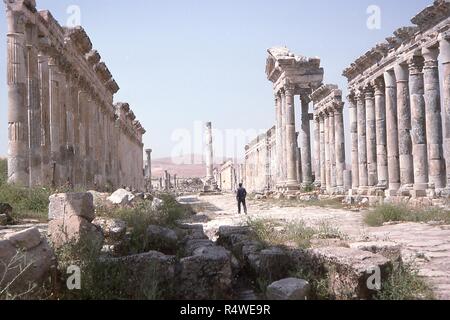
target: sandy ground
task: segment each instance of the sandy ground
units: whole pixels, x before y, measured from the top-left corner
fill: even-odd
[[[396,242],[402,246],[403,257],[407,260],[414,260],[421,273],[434,289],[437,298],[450,300],[450,226],[442,226],[419,223],[407,223],[386,225],[381,227],[369,227],[363,223],[363,213],[348,210],[317,207],[288,207],[283,208],[265,201],[248,201],[249,216],[253,218],[272,219],[279,221],[291,221],[302,220],[312,226],[325,222],[337,228],[349,237],[350,242],[379,240]],[[222,196],[192,197],[185,198],[186,202],[200,202],[204,212],[199,214],[199,223],[203,224],[208,236],[214,239],[219,227],[225,225],[239,225],[245,223],[247,217],[243,215],[238,215],[234,195],[223,195]],[[204,216],[208,217],[208,222],[201,220]]]

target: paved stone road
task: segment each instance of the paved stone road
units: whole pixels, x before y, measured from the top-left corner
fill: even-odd
[[[288,221],[302,220],[312,226],[323,222],[327,222],[338,228],[349,237],[351,242],[363,241],[384,240],[392,241],[402,245],[402,251],[405,261],[414,260],[421,273],[434,289],[438,298],[450,300],[450,226],[437,226],[428,224],[410,223],[395,224],[378,227],[367,227],[363,222],[363,218],[361,213],[348,210],[316,207],[297,208],[293,207],[283,208],[260,201],[249,201],[249,217],[254,217]],[[223,225],[238,225],[244,223],[247,217],[238,215],[234,195],[224,195],[222,196],[210,196],[201,198],[202,205],[205,209],[203,215],[208,217],[210,221],[203,224],[208,235],[213,239],[219,227]],[[194,197],[188,201],[198,201]]]

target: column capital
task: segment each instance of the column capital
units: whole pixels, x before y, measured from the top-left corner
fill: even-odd
[[[385,95],[385,84],[384,77],[378,77],[377,79],[373,80],[373,82],[372,84],[375,90],[375,94],[376,96]]]
[[[389,69],[391,70],[386,70],[384,73],[385,87],[388,88],[395,88],[396,86],[396,80],[395,73],[393,69]]]
[[[397,64],[394,68],[395,75],[397,83],[406,82],[408,82],[409,78],[408,65],[408,63],[404,62],[403,63]]]
[[[290,84],[286,84],[284,87],[285,95],[288,96],[294,96],[295,89],[295,85]]]
[[[368,99],[373,99],[374,97],[374,88],[370,82],[364,86],[363,90],[365,97],[366,101]]]
[[[335,113],[338,114],[342,114],[344,107],[345,103],[343,102],[341,103],[337,103],[333,104],[334,110]]]
[[[424,58],[421,56],[419,55],[415,55],[408,60],[410,74],[419,74],[423,72],[424,62]]]
[[[356,93],[356,101],[359,102],[364,102],[365,100],[365,92],[364,88],[359,88],[357,92]]]
[[[438,68],[438,64],[439,48],[437,47],[430,47],[428,48],[424,48],[422,49],[422,53],[424,60],[425,64],[424,65],[424,69],[431,69]]]

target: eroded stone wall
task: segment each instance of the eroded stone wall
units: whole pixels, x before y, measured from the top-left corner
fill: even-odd
[[[5,0],[8,30],[7,39],[8,120],[9,141],[8,150],[8,174],[9,182],[23,186],[68,185],[101,189],[123,186],[139,189],[144,188],[142,135],[146,133],[126,103],[113,104],[113,97],[119,87],[97,51],[92,49],[92,43],[82,27],[70,28],[62,27],[53,17],[49,11],[37,11],[35,0]]]

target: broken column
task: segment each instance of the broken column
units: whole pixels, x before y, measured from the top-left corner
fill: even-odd
[[[205,135],[206,139],[206,176],[204,182],[204,190],[205,192],[217,190],[217,184],[214,178],[213,171],[213,142],[212,127],[212,123],[207,121],[206,126],[206,131]]]

